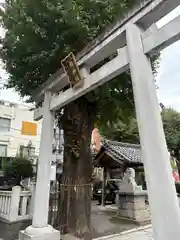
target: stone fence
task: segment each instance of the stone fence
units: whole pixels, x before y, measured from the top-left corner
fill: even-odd
[[[12,191],[0,191],[0,218],[5,220],[9,222],[15,222],[20,221],[27,220],[31,219],[32,208],[32,204],[31,195],[32,195],[30,191],[21,191],[21,187],[17,186],[16,186],[12,188]]]

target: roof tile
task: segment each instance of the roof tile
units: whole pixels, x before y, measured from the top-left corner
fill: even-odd
[[[118,156],[122,158],[122,157],[128,161],[132,162],[133,163],[143,163],[143,159],[141,151],[141,149],[140,145],[125,143],[108,140],[104,140],[103,143],[103,145],[106,151],[110,151],[112,155]]]

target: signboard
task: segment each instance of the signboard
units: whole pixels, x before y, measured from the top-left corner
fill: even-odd
[[[22,125],[21,132],[22,135],[37,136],[37,124],[32,122],[30,122],[22,121]]]
[[[80,71],[76,62],[76,60],[73,54],[74,53],[70,53],[69,55],[64,58],[61,62],[61,64],[64,70],[67,74],[68,75],[71,86],[71,87],[75,88],[80,87],[83,85],[83,79],[80,74]]]

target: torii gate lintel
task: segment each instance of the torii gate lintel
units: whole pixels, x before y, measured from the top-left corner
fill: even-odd
[[[124,48],[117,49],[118,53],[117,57],[116,57],[91,74],[84,74],[84,67],[80,68],[82,75],[85,79],[84,80],[84,84],[82,88],[76,89],[70,88],[63,92],[58,93],[60,94],[55,94],[52,98],[50,108],[51,112],[63,107],[63,106],[85,94],[108,81],[109,81],[114,77],[120,74],[125,71],[129,68],[129,64],[127,52],[127,46],[122,47]],[[180,23],[180,16],[179,16],[158,30],[154,23],[149,29],[142,33],[143,49],[144,53],[150,56],[151,55],[162,50],[170,45],[180,39],[180,33],[179,29]],[[42,108],[36,108],[34,115],[34,119],[38,120],[42,118]],[[64,72],[59,78],[63,83],[63,87],[66,78],[68,84],[67,76]]]

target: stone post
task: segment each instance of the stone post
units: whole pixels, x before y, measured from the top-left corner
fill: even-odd
[[[158,101],[156,93],[156,89],[150,61],[149,57],[144,54],[141,34],[142,34],[141,30],[134,24],[129,24],[126,35],[130,67],[133,87],[135,104],[141,143],[142,152],[144,159],[144,165],[148,192],[151,212],[154,235],[154,239],[159,240],[167,240],[171,239],[176,240],[180,240],[180,212],[171,168],[165,139]]]
[[[50,182],[51,164],[52,152],[53,132],[54,122],[54,118],[53,114],[50,110],[51,96],[51,92],[45,93],[45,97],[43,109],[43,119],[41,136],[40,151],[38,166],[37,179],[34,201],[33,213],[32,226],[30,226],[24,231],[20,233],[20,240],[34,239],[34,240],[38,239],[39,240],[43,239],[50,240],[60,240],[60,235],[59,231],[54,230],[52,226],[48,225],[48,216],[49,204]]]
[[[10,204],[9,219],[11,222],[16,221],[17,221],[18,214],[19,208],[20,199],[21,187],[19,186],[14,186],[16,187],[12,187],[11,203]]]
[[[29,190],[31,191],[31,198],[29,206],[29,209],[28,210],[30,215],[33,216],[34,205],[35,193],[35,184],[33,181],[33,184],[32,182]]]

